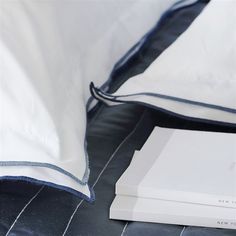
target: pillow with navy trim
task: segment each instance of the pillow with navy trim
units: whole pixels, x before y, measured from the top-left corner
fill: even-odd
[[[0,6],[0,135],[0,179],[24,180],[35,183],[43,184],[62,189],[84,198],[89,201],[94,200],[93,192],[88,188],[89,166],[85,137],[86,129],[86,102],[89,97],[89,84],[93,79],[100,87],[105,81],[111,72],[113,66],[156,22],[161,17],[159,16],[178,0],[159,1],[153,0],[148,1],[144,0],[79,1],[63,0],[53,1],[49,0],[41,1],[21,0],[2,0]],[[184,3],[191,4],[193,0],[181,1],[181,7]],[[123,59],[129,58],[128,53]]]
[[[168,48],[158,57],[144,73],[131,78],[126,82],[113,94],[109,94],[92,86],[92,92],[95,97],[111,105],[115,105],[123,103],[136,103],[151,107],[187,119],[198,120],[202,120],[206,122],[221,124],[232,126],[236,126],[236,34],[234,29],[236,28],[236,1],[232,0],[224,1],[212,0],[186,31]]]

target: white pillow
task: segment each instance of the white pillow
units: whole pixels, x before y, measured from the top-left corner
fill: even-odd
[[[60,0],[56,1],[46,0],[42,1],[20,0],[1,0],[0,9],[0,128],[1,135],[0,142],[0,179],[21,179],[44,184],[64,189],[92,201],[94,197],[87,184],[89,175],[89,171],[85,137],[86,127],[86,114],[85,105],[89,95],[88,85],[92,80],[101,85],[106,81],[113,66],[141,37],[145,32],[151,28],[165,10],[169,8],[176,0],[157,1],[136,0],[84,1]],[[193,1],[184,1],[188,4]]]
[[[159,56],[145,72],[130,79],[125,83],[113,94],[107,94],[101,91],[94,89],[94,95],[112,105],[127,102],[132,102],[139,103],[169,112],[173,113],[174,115],[184,117],[188,119],[201,119],[213,123],[222,123],[235,126],[236,122],[236,34],[234,29],[236,29],[236,0],[223,1],[219,0],[212,0],[209,4],[191,25],[188,30],[184,33],[166,50]]]

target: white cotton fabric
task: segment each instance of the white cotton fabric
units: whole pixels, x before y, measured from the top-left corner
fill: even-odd
[[[109,104],[113,104],[123,102],[137,102],[168,111],[173,112],[177,115],[217,122],[224,122],[236,125],[236,69],[235,65],[236,59],[236,0],[212,0],[208,5],[187,30],[167,49],[160,55],[144,73],[131,78],[118,89],[112,96],[98,92],[97,96],[102,96]]]
[[[0,0],[0,177],[9,176],[25,176],[37,180],[45,181],[66,187],[72,188],[90,197],[87,183],[89,174],[88,163],[85,145],[86,119],[85,105],[89,95],[88,83],[95,81],[97,85],[102,85],[108,78],[114,65],[158,20],[163,12],[167,10],[177,0],[128,0],[93,1],[77,0],[56,0]]]
[[[72,192],[74,191],[79,192],[76,194],[81,193],[85,196],[80,195],[82,196],[80,197],[84,197],[89,200],[94,200],[93,197],[93,193],[91,193],[89,188],[87,184],[83,185],[79,184],[75,181],[72,181],[71,178],[64,174],[60,172],[50,169],[42,167],[36,167],[32,168],[31,166],[16,166],[18,167],[10,166],[5,166],[0,169],[1,175],[1,176],[5,176],[6,179],[22,179],[28,182],[30,182],[35,181],[33,182],[50,186],[54,186],[51,184],[58,185],[53,187],[57,187],[62,189],[66,187],[68,192]],[[27,178],[31,178],[32,179],[27,179]]]

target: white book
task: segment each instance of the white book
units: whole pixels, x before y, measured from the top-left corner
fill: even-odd
[[[214,132],[192,131],[161,128],[157,127],[152,133],[142,149],[136,153],[129,167],[121,177],[116,184],[116,194],[120,195],[167,200],[227,207],[236,207],[236,134],[218,133]]]
[[[147,222],[158,223],[172,224],[183,225],[198,226],[220,228],[236,229],[236,208],[230,208],[211,206],[198,204],[186,203],[182,203],[173,201],[169,201],[153,199],[138,198],[129,196],[116,196],[111,206],[110,211],[110,219]]]

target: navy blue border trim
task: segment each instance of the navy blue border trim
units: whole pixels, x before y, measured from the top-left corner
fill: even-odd
[[[157,110],[172,116],[180,118],[186,120],[198,122],[203,122],[207,124],[216,125],[222,125],[227,127],[236,128],[236,123],[231,123],[227,122],[210,120],[208,119],[198,118],[182,115],[168,110],[160,107],[143,102],[135,101],[123,101],[115,99],[114,100],[111,96],[109,97],[103,97],[101,94],[96,92],[98,91],[102,92],[97,88],[95,88],[93,83],[91,83],[90,86],[90,91],[92,95],[94,98],[103,102],[105,102],[101,99],[104,99],[112,102],[124,104],[136,104],[144,106],[152,109]]]
[[[146,33],[136,44],[129,49],[127,53],[116,62],[106,82],[102,84],[103,85],[98,88],[104,91],[106,91],[109,89],[109,85],[111,82],[114,72],[124,65],[128,60],[132,58],[135,54],[137,52],[147,43],[149,39],[162,24],[166,19],[168,17],[178,11],[192,6],[201,1],[202,0],[196,0],[195,2],[187,4],[188,0],[179,0],[179,1],[172,5],[169,9],[164,12],[153,28]],[[94,99],[92,95],[88,100],[86,105],[86,109],[89,110],[90,106]],[[187,5],[178,6],[180,3],[180,5],[184,3],[185,1]]]
[[[0,161],[0,167],[9,166],[26,166],[44,168],[48,168],[66,175],[71,178],[78,183],[82,185],[86,185],[88,183],[84,181],[82,181],[75,176],[69,172],[57,166],[52,164],[39,162],[21,161]],[[86,171],[88,168],[89,167],[86,167]],[[84,172],[87,173],[87,171]]]
[[[56,189],[65,191],[74,195],[79,198],[83,199],[88,202],[91,203],[95,201],[95,194],[93,188],[88,187],[90,188],[89,189],[91,197],[90,198],[84,194],[69,187],[67,187],[49,182],[44,181],[28,177],[24,176],[1,176],[0,179],[0,181],[12,181],[16,182],[19,181],[23,181],[32,184],[39,185],[43,185],[54,188]]]
[[[175,101],[179,102],[186,103],[193,105],[196,105],[213,109],[219,110],[230,113],[236,114],[236,109],[225,107],[213,104],[209,104],[207,103],[190,100],[173,96],[166,95],[162,94],[147,92],[138,93],[125,95],[114,96],[105,92],[102,91],[95,88],[96,93],[107,98],[109,97],[115,100],[115,101],[119,101],[119,98],[122,98],[136,96],[146,96],[157,97],[163,99]]]

